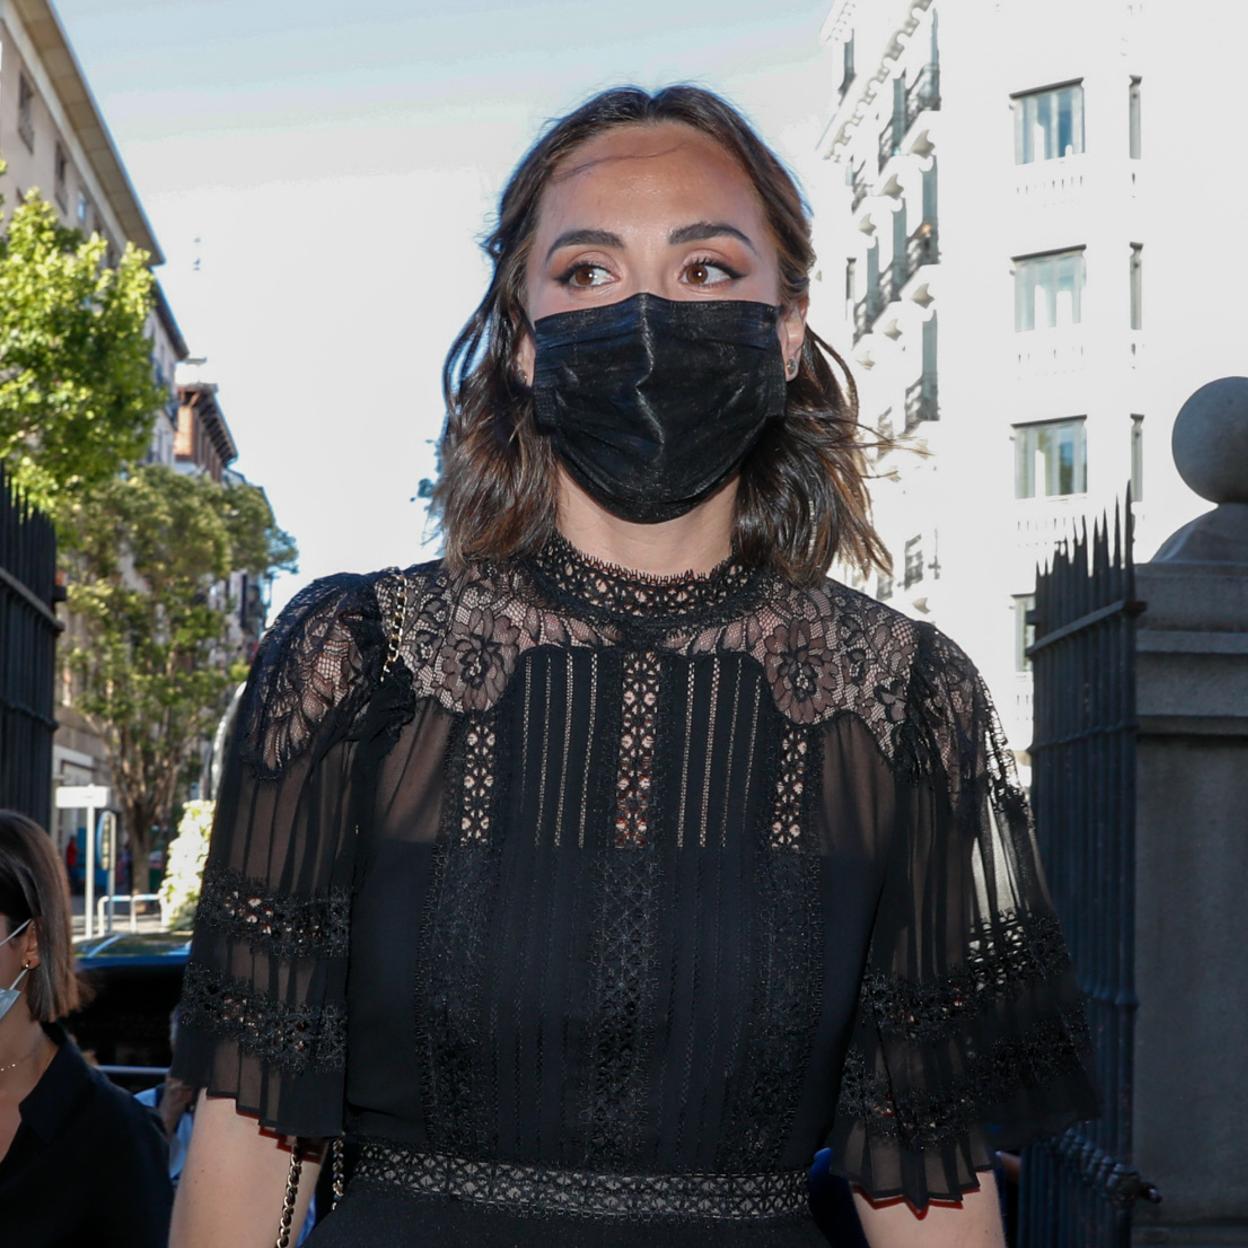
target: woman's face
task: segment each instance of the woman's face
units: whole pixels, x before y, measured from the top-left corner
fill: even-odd
[[[539,204],[537,228],[526,266],[525,308],[531,322],[554,313],[614,303],[644,290],[672,300],[736,299],[781,304],[782,298],[778,253],[757,194],[747,174],[724,148],[700,132],[681,123],[619,126],[581,145],[564,160],[546,187]],[[786,362],[801,350],[806,300],[781,317],[778,333]],[[518,347],[517,366],[527,383],[533,376],[533,342],[525,333]]]

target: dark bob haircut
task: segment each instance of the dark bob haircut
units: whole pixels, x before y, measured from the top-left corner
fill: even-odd
[[[473,560],[502,560],[538,549],[550,535],[556,521],[556,460],[548,440],[535,428],[531,391],[516,375],[515,354],[526,326],[524,276],[543,192],[562,162],[579,146],[614,127],[678,122],[709,136],[732,154],[751,180],[762,203],[779,256],[783,307],[790,308],[807,293],[814,259],[809,212],[794,179],[737,110],[718,95],[693,85],[675,85],[652,94],[632,86],[606,90],[551,124],[521,160],[504,189],[495,226],[482,243],[494,266],[485,296],[452,345],[443,368],[443,386],[447,415],[439,449],[440,476],[433,493],[433,511],[440,521],[448,567],[457,571]],[[837,557],[866,571],[872,564],[887,571],[892,561],[868,516],[866,449],[894,446],[890,437],[861,442],[856,387],[843,358],[807,327],[797,376],[789,385],[785,420],[772,423],[743,464],[737,494],[732,545],[741,561],[771,569],[799,585],[817,582]],[[831,361],[845,377],[839,383]]]

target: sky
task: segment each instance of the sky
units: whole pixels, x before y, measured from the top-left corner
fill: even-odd
[[[507,175],[544,124],[601,88],[631,81],[650,88],[690,80],[724,93],[746,113],[810,191],[826,172],[814,152],[834,99],[836,70],[818,38],[830,0],[766,6],[750,0],[604,5],[463,0],[451,5],[399,0],[354,0],[351,4],[273,0],[57,0],[58,11],[167,259],[158,272],[193,355],[203,357],[240,451],[236,467],[268,492],[279,521],[300,544],[300,571],[274,585],[275,612],[306,581],[331,572],[403,565],[436,554],[436,535],[425,531],[423,504],[412,501],[421,479],[434,473],[433,443],[443,422],[439,372],[447,348],[483,292],[488,270],[478,246]]]

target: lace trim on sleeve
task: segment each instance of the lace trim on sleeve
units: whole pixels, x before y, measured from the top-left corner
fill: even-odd
[[[197,922],[278,958],[289,959],[314,956],[327,957],[345,956],[348,949],[350,894],[346,887],[333,887],[327,896],[302,898],[273,893],[262,881],[253,880],[233,869],[209,864],[205,869],[197,914]]]
[[[927,1042],[949,1038],[965,1020],[989,1009],[993,1003],[1016,995],[1027,985],[1055,979],[1071,962],[1059,922],[1051,915],[1027,915],[1008,912],[993,929],[974,942],[966,962],[937,981],[920,983],[870,967],[864,975],[859,998],[882,1031],[899,1034],[910,1040]]]
[[[242,980],[232,979],[193,961],[187,964],[180,1008],[180,1023],[202,1027],[217,1036],[233,1039],[240,1050],[294,1076],[310,1068],[326,1071],[344,1070],[346,1053],[346,1010],[335,1001],[321,1006],[293,1006],[282,1003]]]
[[[989,1119],[996,1107],[1010,1103],[1021,1090],[1043,1088],[1067,1076],[1080,1076],[1085,1068],[1091,1040],[1084,1008],[1078,1001],[1037,1022],[1021,1037],[1002,1038],[985,1051],[969,1055],[962,1073],[935,1090],[913,1088],[896,1095],[886,1075],[869,1073],[863,1053],[856,1047],[849,1050],[844,1066],[839,1110],[862,1123],[868,1137],[895,1140],[907,1148],[930,1148],[962,1139]],[[1072,1109],[1068,1115],[1073,1122],[1080,1111]]]

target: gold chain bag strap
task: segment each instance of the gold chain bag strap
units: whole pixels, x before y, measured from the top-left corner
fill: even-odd
[[[401,574],[394,568],[389,579],[394,582],[391,625],[388,630],[386,654],[380,676],[380,682],[387,678],[399,656],[406,627],[408,603],[408,586]],[[290,1248],[292,1227],[303,1161],[300,1149],[301,1140],[297,1137],[292,1140],[290,1162],[275,1248]],[[331,1145],[333,1178],[332,1183],[333,1198],[330,1211],[336,1209],[344,1194],[345,1188],[344,1142],[341,1135],[333,1139]]]

